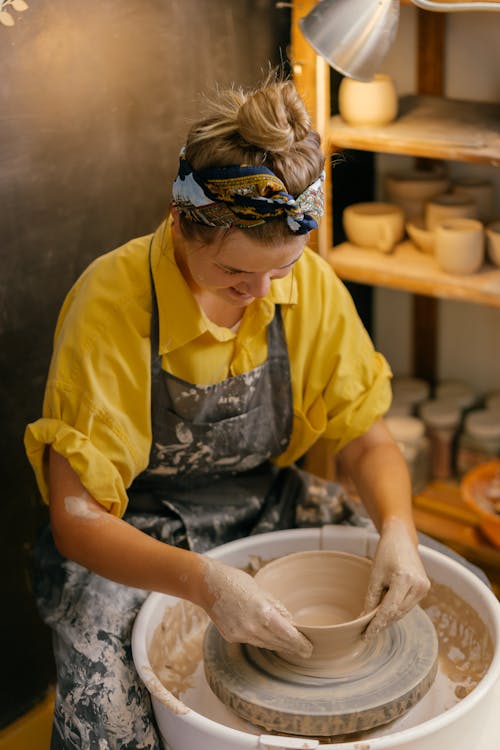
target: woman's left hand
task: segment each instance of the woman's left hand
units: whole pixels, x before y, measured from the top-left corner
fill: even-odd
[[[383,629],[409,612],[426,594],[431,586],[426,574],[415,543],[406,525],[400,518],[392,517],[384,524],[376,552],[364,610],[369,611],[380,603],[378,611],[365,632],[367,638],[375,636]]]

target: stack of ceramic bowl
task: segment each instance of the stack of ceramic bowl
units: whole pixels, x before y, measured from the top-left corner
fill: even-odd
[[[385,177],[385,188],[388,199],[402,208],[407,221],[423,218],[425,210],[425,204],[430,200],[447,191],[450,185],[450,179],[439,169],[428,171],[417,169],[407,169],[407,170],[390,173]]]
[[[385,179],[385,190],[389,200],[401,207],[405,216],[407,233],[419,250],[428,253],[434,253],[434,236],[427,226],[425,216],[426,206],[428,202],[445,193],[450,185],[450,180],[441,169],[426,171],[415,168],[388,174]]]
[[[391,201],[403,208],[407,233],[418,249],[424,252],[434,254],[440,269],[452,274],[469,274],[478,271],[483,264],[485,253],[485,224],[489,260],[496,265],[500,265],[500,221],[491,221],[494,209],[494,185],[488,180],[477,178],[461,178],[452,183],[441,170],[425,171],[416,169],[387,175],[385,182],[386,192]]]

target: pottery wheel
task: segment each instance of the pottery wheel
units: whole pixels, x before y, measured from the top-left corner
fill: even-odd
[[[357,653],[320,666],[300,667],[288,663],[273,652],[246,645],[227,643],[212,624],[207,628],[204,644],[204,666],[208,683],[217,697],[240,717],[267,730],[302,736],[332,736],[363,731],[390,722],[405,713],[422,698],[431,686],[436,675],[438,656],[438,642],[434,627],[424,611],[416,606],[409,614],[383,631],[373,640],[361,643]]]

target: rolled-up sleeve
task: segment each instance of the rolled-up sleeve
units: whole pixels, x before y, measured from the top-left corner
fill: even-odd
[[[296,276],[300,302],[294,310],[287,311],[285,323],[291,365],[294,421],[290,443],[285,453],[278,457],[277,463],[284,466],[302,456],[319,438],[326,440],[332,452],[338,452],[351,441],[368,431],[374,422],[386,413],[391,403],[391,370],[384,357],[377,352],[358,315],[351,297],[344,285],[321,258],[306,255]]]
[[[370,372],[359,372],[358,390],[351,399],[346,398],[338,387],[335,391],[335,399],[336,405],[327,415],[327,421],[323,437],[331,442],[333,450],[337,452],[351,441],[367,432],[373,423],[387,412],[391,402],[390,369],[385,359],[378,352],[372,352]],[[325,401],[328,403],[328,388]]]
[[[114,515],[122,516],[127,506],[127,488],[133,480],[147,465],[151,440],[150,428],[149,313],[139,295],[125,295],[115,300],[112,293],[102,294],[101,286],[109,283],[106,274],[89,272],[69,294],[62,309],[56,331],[53,355],[45,392],[42,417],[27,426],[25,433],[25,448],[44,502],[49,502],[47,447],[52,446],[54,450],[66,458],[90,495]],[[120,270],[119,265],[111,274],[116,285]]]

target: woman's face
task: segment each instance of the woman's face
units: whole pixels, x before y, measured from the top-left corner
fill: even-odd
[[[276,245],[268,246],[249,238],[244,231],[234,230],[224,235],[222,241],[209,245],[201,246],[183,241],[176,245],[176,256],[182,272],[193,291],[209,291],[218,298],[236,307],[244,307],[250,304],[254,299],[264,297],[269,293],[271,280],[285,277],[302,254],[306,243],[307,235],[296,236]]]

